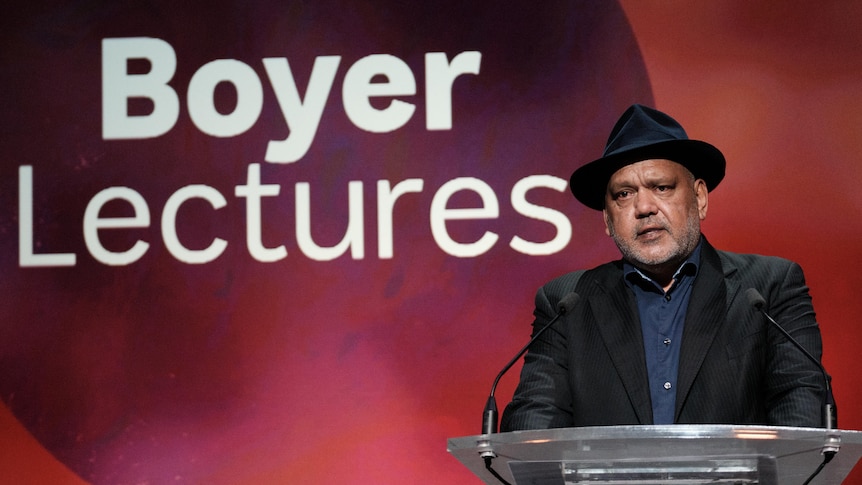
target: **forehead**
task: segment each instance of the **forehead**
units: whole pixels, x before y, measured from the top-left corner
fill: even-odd
[[[676,162],[665,159],[649,159],[630,164],[621,168],[611,175],[608,184],[611,185],[634,183],[645,180],[650,180],[658,178],[667,178],[686,177],[690,172],[684,166]]]

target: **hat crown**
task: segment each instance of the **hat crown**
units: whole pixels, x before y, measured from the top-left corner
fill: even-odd
[[[628,108],[620,118],[612,130],[607,142],[603,156],[607,156],[636,148],[672,140],[688,140],[688,136],[682,126],[673,118],[662,112],[639,104],[635,104]]]
[[[570,178],[570,187],[577,200],[591,209],[603,210],[608,181],[615,172],[626,165],[649,159],[668,159],[682,165],[696,177],[705,180],[708,191],[714,189],[724,177],[726,163],[723,155],[717,148],[706,142],[689,139],[685,131],[679,123],[667,114],[645,106],[636,104],[629,107],[618,120],[611,131],[602,157],[578,168]]]

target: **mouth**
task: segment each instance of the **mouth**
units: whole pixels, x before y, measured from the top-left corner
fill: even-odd
[[[648,226],[637,231],[636,237],[640,239],[653,239],[660,236],[660,234],[666,230],[664,227],[658,226]]]

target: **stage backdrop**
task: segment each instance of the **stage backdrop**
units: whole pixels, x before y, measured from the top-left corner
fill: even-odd
[[[529,336],[533,293],[545,280],[618,257],[597,213],[576,205],[566,187],[572,169],[599,156],[614,120],[633,101],[656,106],[679,118],[692,135],[721,147],[728,159],[728,177],[712,195],[705,233],[719,248],[786,256],[803,264],[823,330],[826,364],[834,378],[842,428],[862,428],[862,382],[854,366],[862,301],[852,291],[862,287],[862,207],[857,196],[862,104],[860,8],[842,2],[751,6],[749,2],[490,2],[319,1],[315,2],[17,2],[0,21],[0,157],[0,294],[0,469],[20,483],[477,483],[446,450],[446,437],[479,434],[482,409],[495,374]],[[518,365],[497,390],[501,406],[508,402],[517,379]]]

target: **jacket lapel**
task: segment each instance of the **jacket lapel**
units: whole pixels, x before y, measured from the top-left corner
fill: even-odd
[[[590,307],[606,349],[625,388],[630,402],[641,424],[652,424],[652,411],[646,371],[642,336],[636,303],[633,295],[625,285],[620,270],[611,275],[598,275],[595,281],[597,292],[590,296]]]
[[[725,271],[729,274],[736,270],[732,268],[723,269],[718,254],[713,247],[704,240],[700,267],[692,291],[691,299],[687,310],[679,364],[675,418],[679,417],[693,383],[700,371],[709,350],[718,332],[724,323],[728,308],[738,290],[735,284],[726,284]]]

